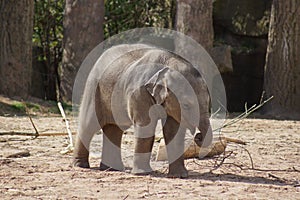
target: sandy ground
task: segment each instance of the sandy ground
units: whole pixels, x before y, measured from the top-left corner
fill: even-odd
[[[226,136],[240,139],[248,143],[244,148],[233,144],[227,147],[226,159],[222,156],[205,160],[193,159],[186,160],[186,165],[189,171],[189,179],[178,179],[166,178],[167,168],[167,163],[153,161],[152,165],[156,172],[147,176],[136,176],[129,173],[131,167],[133,146],[132,136],[128,134],[124,136],[122,151],[124,162],[127,168],[127,172],[105,172],[97,170],[101,155],[101,135],[97,135],[92,144],[92,151],[90,161],[92,169],[75,169],[69,166],[71,159],[71,154],[63,155],[59,152],[67,146],[67,136],[41,136],[35,139],[23,136],[0,136],[0,199],[294,199],[300,199],[300,121],[281,121],[261,119],[247,119],[223,131]],[[0,132],[11,131],[34,132],[32,127],[27,117],[0,117]],[[61,117],[34,117],[33,120],[40,132],[66,132],[64,123]],[[71,120],[72,130],[75,130],[76,124]],[[255,171],[252,167],[248,151],[251,155]],[[215,168],[223,159],[224,163],[216,169]],[[15,155],[21,152],[18,159]]]

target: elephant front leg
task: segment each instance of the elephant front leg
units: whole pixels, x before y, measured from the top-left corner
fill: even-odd
[[[132,173],[135,174],[143,175],[151,173],[153,171],[150,165],[150,161],[152,149],[154,141],[154,136],[155,126],[150,128],[148,127],[141,127],[135,126],[135,148],[133,166]]]
[[[102,158],[100,165],[100,170],[120,171],[124,171],[124,167],[121,156],[121,144],[123,131],[117,126],[115,125],[107,125],[103,127],[103,133],[104,131],[103,137]]]
[[[140,175],[144,174],[148,174],[152,172],[153,171],[150,165],[150,161],[152,148],[154,140],[154,135],[153,137],[145,138],[136,138],[136,142],[135,149],[133,165],[132,173],[135,174],[140,174]]]
[[[171,177],[181,178],[185,178],[188,176],[188,172],[184,164],[184,145],[185,129],[180,127],[178,122],[172,118],[173,117],[168,116],[166,122],[163,127],[163,132],[166,145],[167,153],[169,164],[169,171],[168,176]]]

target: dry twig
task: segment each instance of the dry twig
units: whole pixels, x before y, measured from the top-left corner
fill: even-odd
[[[72,132],[71,132],[68,119],[67,119],[63,108],[61,103],[59,101],[58,103],[58,107],[61,113],[62,117],[66,124],[66,127],[69,139],[69,145],[64,149],[66,150],[61,151],[62,154],[66,154],[72,152],[74,148],[73,143]]]
[[[251,114],[260,108],[272,99],[273,99],[273,96],[272,96],[266,100],[262,102],[258,105],[254,104],[253,106],[248,109],[247,106],[247,104],[245,104],[245,112],[236,117],[224,124],[220,127],[216,129],[212,130],[215,131],[217,131],[229,126],[230,126],[246,118]]]
[[[0,136],[8,135],[13,136],[31,136],[35,137],[44,136],[63,136],[67,134],[65,133],[57,132],[53,132],[37,133],[39,134],[28,132],[24,132],[12,131],[9,131],[5,132],[0,132]],[[73,132],[72,135],[76,134],[77,133]]]
[[[251,166],[249,167],[230,162],[230,163],[225,162],[226,160],[227,159],[231,157],[233,153],[233,151],[229,152],[230,153],[226,155],[225,151],[222,158],[221,156],[217,157],[216,159],[214,168],[210,171],[213,171],[219,168],[223,165],[232,165],[237,167],[241,169],[242,170],[251,170],[263,172],[300,172],[300,170],[299,170],[294,167],[291,169],[263,169],[254,167],[254,163],[252,157],[252,156],[248,149],[240,145],[237,146],[241,148],[245,151],[246,151],[250,160]],[[245,106],[245,112],[241,114],[235,118],[229,121],[219,128],[218,128],[212,131],[222,130],[223,128],[228,127],[241,121],[246,118],[255,111],[257,110],[272,99],[273,99],[273,96],[264,101],[263,100],[264,94],[263,92],[259,105],[254,105],[248,109],[246,103]],[[281,178],[277,177],[274,175],[269,174],[269,176],[282,181],[286,182],[286,180]],[[218,163],[218,159],[221,158],[221,161],[219,162]],[[234,142],[238,144],[240,143],[238,142]],[[229,140],[230,142],[230,138],[228,138]]]

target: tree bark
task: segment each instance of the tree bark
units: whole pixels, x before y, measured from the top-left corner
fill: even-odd
[[[274,0],[273,2],[271,16],[269,34],[269,43],[267,51],[265,70],[264,85],[267,96],[274,96],[274,98],[266,109],[268,114],[277,117],[281,117],[298,118],[300,115],[300,57],[299,59],[300,51],[300,1],[296,0]]]
[[[193,51],[193,47],[189,47],[186,41],[181,37],[175,40],[175,48],[177,52],[181,52],[182,55],[186,55],[189,59],[189,61],[197,61],[196,65],[201,66],[201,71],[210,92],[212,108],[214,112],[221,108],[220,103],[221,100],[222,107],[226,107],[225,92],[222,79],[219,71],[223,72],[233,69],[232,68],[230,48],[225,46],[223,49],[227,49],[226,57],[218,55],[220,51],[220,48],[213,51],[213,41],[214,37],[213,24],[213,0],[177,0],[176,25],[176,30],[190,37],[200,44],[218,65],[219,72],[215,67],[212,67],[213,64],[207,56],[205,52],[200,49]],[[218,113],[225,113],[225,108],[222,108]]]
[[[191,37],[204,47],[209,53],[213,46],[214,31],[213,33],[213,20],[212,16],[213,8],[212,0],[177,0],[177,5],[176,26],[176,30]]]
[[[61,70],[60,95],[63,101],[72,101],[72,92],[74,81],[76,77],[76,74],[80,66],[84,59],[93,48],[103,41],[103,32],[104,10],[104,0],[66,0],[65,12],[64,25],[63,56],[63,60]]]
[[[28,96],[30,92],[32,57],[32,45],[33,23],[34,0],[12,0],[6,1],[2,0],[0,3],[0,93],[10,96],[18,96],[24,98]]]

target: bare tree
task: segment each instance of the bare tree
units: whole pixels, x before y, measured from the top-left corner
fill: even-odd
[[[64,101],[70,101],[72,98],[72,90],[76,74],[82,62],[91,50],[103,40],[103,31],[104,9],[104,0],[87,0],[83,1],[73,0],[66,0],[65,13],[64,23],[63,60],[61,71],[60,92],[61,96]]]
[[[264,85],[265,90],[268,96],[274,95],[274,100],[271,101],[269,106],[267,109],[268,114],[279,117],[300,117],[300,57],[299,59],[300,51],[300,0],[274,0],[273,2],[271,16],[269,34],[269,43],[267,51],[265,70]]]
[[[33,22],[34,0],[12,0],[6,1],[2,0],[0,3],[0,93],[10,96],[19,96],[25,98],[29,95],[31,79],[32,55],[32,44]]]

